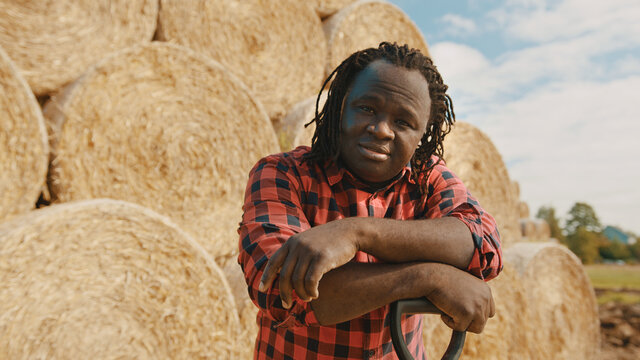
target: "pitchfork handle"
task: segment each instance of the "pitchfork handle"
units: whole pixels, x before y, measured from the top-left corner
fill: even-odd
[[[413,358],[406,345],[402,331],[401,324],[401,318],[402,314],[416,314],[420,313],[441,314],[443,313],[426,298],[418,298],[414,299],[399,300],[391,304],[391,334],[393,346],[400,360],[412,360]],[[462,331],[453,331],[453,333],[448,347],[441,360],[457,360],[461,355],[465,340],[466,332]]]

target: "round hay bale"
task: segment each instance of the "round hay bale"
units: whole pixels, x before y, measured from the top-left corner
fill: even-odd
[[[315,123],[311,123],[306,128],[305,125],[314,119],[315,115],[317,96],[313,96],[295,105],[287,114],[282,121],[273,124],[276,131],[280,145],[282,151],[288,151],[302,145],[311,146],[312,141],[315,130]],[[321,95],[319,106],[319,111],[321,111],[327,96],[327,91],[323,91]]]
[[[257,317],[258,309],[249,297],[247,285],[241,268],[237,261],[237,255],[234,261],[229,261],[226,266],[222,268],[227,280],[231,287],[232,293],[234,297],[240,320],[241,330],[241,334],[238,338],[238,347],[243,350],[242,359],[249,359],[253,358],[254,347],[259,329],[257,322]]]
[[[109,53],[138,43],[151,41],[157,22],[158,0],[91,0],[75,1],[67,0],[42,3],[31,1],[0,0],[0,44],[15,62],[35,93],[39,95],[51,92],[80,76],[88,67]]]
[[[240,78],[252,91],[262,103],[272,119],[279,118],[294,104],[318,92],[323,80],[326,51],[326,44],[320,20],[309,2],[294,0],[268,1],[254,0],[237,1],[215,0],[196,0],[187,2],[178,0],[161,0],[158,35],[159,39],[185,45],[218,61]]]
[[[527,241],[549,241],[551,237],[551,232],[549,224],[545,220],[541,219],[520,219],[520,223],[523,239]]]
[[[345,7],[354,2],[354,0],[315,0],[314,4],[316,12],[321,18],[325,18],[332,15],[341,9]]]
[[[5,220],[15,215],[33,209],[40,194],[46,187],[46,177],[48,164],[49,150],[47,139],[47,134],[41,110],[36,99],[27,84],[5,52],[0,47],[0,128],[0,186],[0,221]]]
[[[325,20],[323,25],[328,45],[328,60],[326,70],[328,76],[342,61],[356,51],[371,47],[377,47],[382,41],[395,42],[402,44],[407,44],[411,47],[419,49],[424,55],[429,56],[427,44],[419,29],[403,11],[396,6],[384,1],[360,0],[344,8]]]
[[[512,183],[513,191],[512,189],[514,196],[518,199],[520,199],[520,186],[518,181],[512,180],[511,185]]]
[[[530,212],[529,207],[527,203],[523,201],[519,201],[518,204],[518,211],[520,219],[525,219],[530,217]]]
[[[494,217],[498,225],[503,247],[521,240],[521,234],[517,209],[517,199],[514,195],[507,169],[500,154],[488,136],[472,125],[468,123],[457,121],[450,134],[445,137],[444,146],[444,156],[447,166],[460,177],[469,190],[471,194],[477,198],[482,206]]]
[[[167,218],[139,205],[115,200],[99,199],[51,206],[29,213],[0,225],[0,353],[7,358],[137,358],[176,359],[199,358],[235,358],[240,351],[234,342],[239,331],[239,321],[229,287],[221,270],[202,247]]]
[[[527,334],[521,326],[527,320],[522,317],[526,308],[526,294],[517,271],[512,264],[505,263],[503,271],[497,278],[489,282],[496,306],[496,315],[488,321],[483,332],[479,334],[467,333],[464,349],[461,358],[482,360],[515,359],[528,359],[527,352],[523,347],[527,342]],[[452,330],[443,323],[439,316],[425,315],[423,330],[423,338],[427,355],[431,358],[438,359],[442,357],[449,342]]]
[[[522,331],[526,331],[529,337],[528,346],[531,358],[542,359],[598,359],[600,347],[600,326],[596,296],[589,279],[579,259],[565,247],[551,243],[537,243],[523,242],[514,245],[504,253],[505,260],[514,266],[520,275],[522,284],[526,292],[527,321],[520,324]]]
[[[186,48],[166,43],[156,42],[123,50],[103,60],[46,105],[45,114],[55,130],[54,153],[49,184],[58,202],[104,197],[136,202],[170,217],[199,241],[215,258],[237,251],[237,227],[240,220],[247,173],[258,159],[279,150],[275,132],[264,110],[240,81],[217,63]]]

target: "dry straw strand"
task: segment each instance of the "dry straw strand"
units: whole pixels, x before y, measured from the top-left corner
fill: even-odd
[[[0,221],[5,220],[15,215],[33,209],[40,193],[46,188],[46,177],[49,153],[49,149],[43,116],[37,101],[27,84],[5,52],[0,47],[0,195]]]
[[[35,1],[0,0],[0,44],[15,62],[35,93],[39,95],[49,93],[80,76],[88,67],[109,53],[138,43],[151,41],[157,22],[158,0],[65,0],[41,2]]]
[[[371,47],[377,47],[383,41],[396,42],[400,44],[407,44],[411,47],[419,49],[424,54],[429,56],[427,44],[419,29],[413,22],[400,8],[385,1],[371,0],[360,0],[344,8],[325,20],[323,25],[328,45],[328,61],[325,71],[328,76],[343,60],[356,51]]]
[[[15,218],[0,227],[0,357],[15,359],[65,358],[82,359],[96,358],[107,359],[231,359],[240,352],[234,341],[239,332],[239,320],[228,285],[221,270],[203,248],[167,218],[139,205],[108,199],[99,199],[50,206]]]
[[[326,52],[326,44],[320,20],[309,2],[294,0],[271,1],[267,0],[196,0],[187,2],[176,0],[162,0],[159,21],[158,39],[185,45],[218,61],[243,80],[264,105],[271,119],[280,118],[288,108],[318,91],[322,84]]]
[[[447,166],[460,177],[471,193],[490,214],[494,216],[499,228],[503,246],[508,246],[513,243],[521,240],[521,234],[517,209],[518,200],[513,193],[513,187],[509,177],[507,169],[500,154],[488,136],[472,125],[461,121],[457,121],[450,134],[446,137],[443,145],[445,150],[444,156]]]
[[[101,61],[46,105],[45,112],[56,129],[49,185],[58,202],[104,197],[136,202],[170,217],[199,241],[215,258],[237,251],[237,226],[240,218],[247,173],[259,158],[278,151],[276,135],[265,111],[243,84],[218,63],[181,46],[165,43],[156,42],[125,49]]]

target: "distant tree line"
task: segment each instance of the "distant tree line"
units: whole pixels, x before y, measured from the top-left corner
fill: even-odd
[[[640,262],[640,240],[632,244],[627,244],[622,241],[608,239],[603,233],[603,228],[593,208],[588,204],[581,202],[576,202],[568,212],[564,227],[560,227],[560,223],[554,207],[548,206],[541,206],[535,217],[545,220],[549,224],[551,231],[551,236],[566,246],[573,252],[586,264],[621,260],[627,262]],[[629,236],[639,240],[638,236],[630,232],[626,232]]]

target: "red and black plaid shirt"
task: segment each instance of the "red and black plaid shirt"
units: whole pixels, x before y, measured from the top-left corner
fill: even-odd
[[[348,217],[368,217],[400,219],[404,220],[436,218],[452,216],[462,220],[471,231],[476,250],[467,271],[487,280],[496,276],[502,267],[499,237],[494,219],[482,209],[459,179],[442,164],[436,165],[428,179],[428,195],[421,199],[418,187],[411,178],[411,168],[407,165],[395,180],[385,188],[377,191],[370,190],[349,172],[330,160],[321,166],[301,162],[309,147],[299,147],[293,151],[269,156],[260,160],[250,172],[245,197],[243,220],[239,227],[240,241],[239,262],[243,269],[252,301],[260,308],[256,319],[260,329],[255,344],[255,359],[397,359],[390,338],[388,305],[349,321],[329,326],[320,326],[310,305],[294,295],[291,309],[282,308],[277,281],[266,293],[257,290],[266,262],[291,235],[331,221]],[[404,317],[402,326],[408,346],[416,359],[424,358],[421,314]],[[353,261],[360,262],[377,262],[371,255],[359,251]],[[430,166],[438,158],[434,156],[426,166]]]

